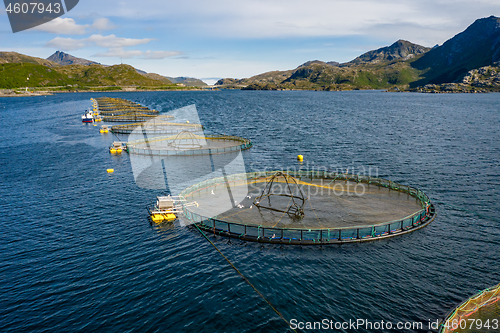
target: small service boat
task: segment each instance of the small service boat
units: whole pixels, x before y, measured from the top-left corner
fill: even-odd
[[[120,142],[116,141],[110,146],[109,150],[111,154],[121,154],[122,152],[123,151],[127,149],[126,144],[125,142]],[[102,131],[101,133],[103,133]]]
[[[108,125],[102,125],[100,131],[100,133],[108,133],[109,131]]]
[[[82,122],[86,123],[90,123],[94,122],[93,112],[89,110],[87,110],[83,116],[82,114]]]
[[[169,195],[167,196],[161,196],[157,197],[156,204],[147,207],[148,212],[150,217],[152,221],[158,224],[165,222],[171,222],[177,219],[179,213],[182,213],[184,207],[196,205],[198,207],[198,202],[187,202],[186,199],[181,196],[173,196]]]

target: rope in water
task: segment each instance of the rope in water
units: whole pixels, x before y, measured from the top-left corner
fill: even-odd
[[[290,324],[284,316],[270,303],[260,291],[256,289],[256,288],[234,265],[216,246],[205,234],[195,223],[194,225],[196,228],[204,237],[219,253],[232,267],[245,281],[248,285],[252,287],[255,291],[272,309],[283,321],[285,321],[288,326],[293,332],[298,332],[292,328]]]

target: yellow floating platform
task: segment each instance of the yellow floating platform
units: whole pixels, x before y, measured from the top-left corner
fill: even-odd
[[[150,216],[153,222],[158,223],[165,222],[169,222],[174,221],[177,217],[175,214],[171,213],[159,214],[161,213],[155,213],[157,214],[153,214]]]

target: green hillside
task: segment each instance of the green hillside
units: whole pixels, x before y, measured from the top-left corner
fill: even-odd
[[[0,88],[5,89],[17,88],[29,86],[32,87],[46,87],[65,86],[69,85],[76,86],[130,86],[134,85],[141,86],[164,86],[165,82],[149,78],[137,73],[133,67],[128,65],[118,65],[106,67],[99,65],[71,65],[54,67],[50,68],[46,66],[29,63],[3,63],[0,72]]]
[[[65,86],[69,84],[74,84],[74,81],[70,79],[67,75],[61,73],[55,70],[55,68],[51,68],[41,65],[29,63],[2,63],[0,71],[0,88],[5,89],[17,88],[29,86],[31,87],[52,86]]]
[[[158,80],[152,79],[138,73],[135,68],[129,65],[122,64],[107,67],[100,65],[74,65],[62,66],[56,69],[60,73],[65,76],[70,80],[79,85],[90,86],[129,86],[133,85],[152,86],[165,85],[165,82]]]
[[[323,63],[313,63],[307,66],[302,66],[293,71],[289,77],[281,81],[274,78],[281,78],[290,72],[272,72],[275,76],[264,81],[249,83],[247,87],[242,89],[253,90],[297,89],[334,90],[373,89],[386,89],[392,87],[396,87],[405,88],[412,82],[420,78],[422,71],[412,67],[411,62],[415,60],[413,59],[407,61],[403,60],[387,61],[382,61],[375,63],[352,65],[345,67],[334,66]],[[242,80],[239,84],[243,84],[247,83]],[[254,80],[251,77],[249,81]]]
[[[15,52],[0,52],[0,64],[5,63],[29,63],[42,65],[50,67],[57,67],[61,65],[49,60],[36,57],[29,56]]]

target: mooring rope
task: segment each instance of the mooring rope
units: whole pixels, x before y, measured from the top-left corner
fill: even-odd
[[[231,266],[245,281],[249,286],[253,288],[258,295],[268,304],[271,308],[288,326],[293,332],[297,332],[295,329],[291,328],[291,326],[287,319],[273,306],[257,288],[243,275],[227,257],[219,250],[216,246],[195,223],[194,225],[196,228],[204,237],[219,253]]]

